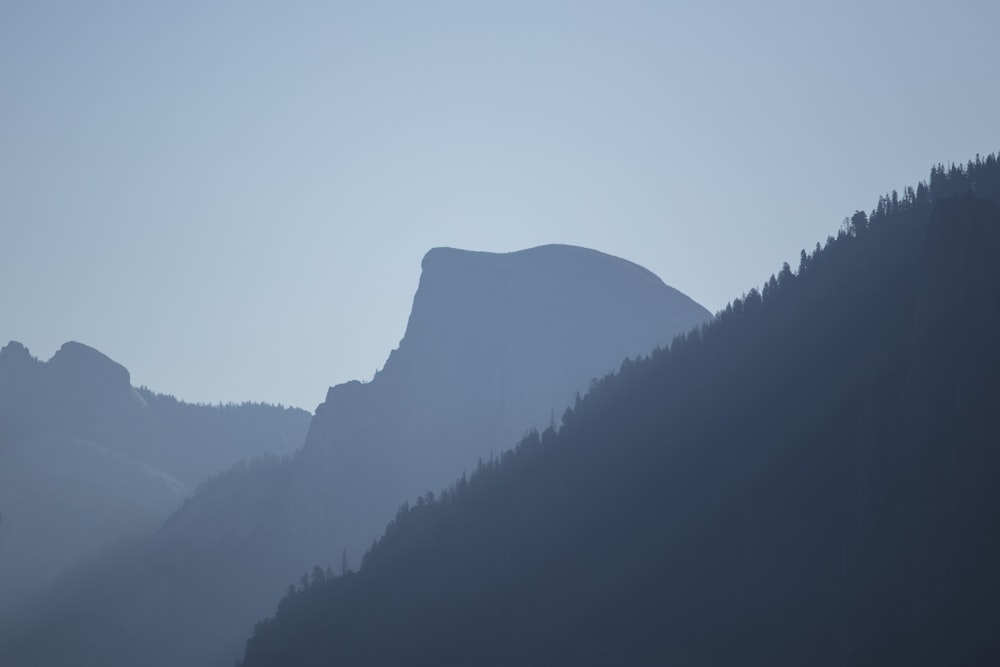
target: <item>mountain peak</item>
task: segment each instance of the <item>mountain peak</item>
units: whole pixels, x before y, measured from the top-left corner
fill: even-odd
[[[70,341],[63,344],[47,363],[48,367],[62,375],[67,376],[77,381],[81,381],[107,387],[119,387],[130,388],[131,384],[129,371],[123,366],[92,347],[75,341]]]
[[[12,354],[24,356],[30,356],[30,352],[28,350],[21,342],[12,340],[8,344],[0,348],[0,355],[8,354]]]
[[[0,348],[0,359],[11,360],[28,360],[33,359],[28,348],[18,341],[11,340],[8,344]]]
[[[652,272],[630,261],[589,248],[565,244],[547,244],[526,249],[508,252],[475,251],[449,247],[435,247],[428,251],[422,260],[421,267],[423,271],[445,269],[478,267],[483,268],[503,268],[522,269],[532,267],[546,267],[553,272],[561,272],[574,266],[592,269],[599,263],[645,274],[658,282],[661,282]]]
[[[621,324],[627,322],[644,335],[624,347],[633,353],[646,353],[658,344],[668,344],[674,335],[711,318],[711,313],[643,267],[626,260],[591,249],[568,245],[551,244],[508,253],[495,253],[440,247],[429,250],[421,261],[422,272],[407,327],[399,352],[426,344],[439,348],[444,338],[456,343],[486,343],[491,340],[495,347],[508,348],[512,340],[535,338],[545,331],[569,344],[621,339]],[[620,357],[623,349],[614,345],[613,357]]]
[[[0,348],[0,374],[6,375],[11,374],[15,374],[28,371],[41,363],[31,355],[29,350],[21,342],[11,340],[6,346]]]
[[[465,463],[474,464],[478,455],[509,448],[528,427],[542,428],[565,409],[592,379],[617,369],[624,358],[647,353],[711,318],[708,311],[646,269],[627,260],[583,247],[552,244],[502,254],[436,246],[421,259],[422,271],[403,339],[370,383],[349,382],[330,389],[325,403],[317,409],[316,435],[306,443],[356,441],[354,435],[318,436],[347,414],[349,423],[368,420],[388,430],[382,404],[392,405],[401,415],[397,432],[384,437],[385,442],[412,442],[414,429],[458,428],[457,421],[471,421],[458,458],[471,446],[465,440],[475,441],[479,447]],[[443,434],[419,431],[428,443],[447,439]],[[458,405],[464,406],[460,420],[453,413]]]

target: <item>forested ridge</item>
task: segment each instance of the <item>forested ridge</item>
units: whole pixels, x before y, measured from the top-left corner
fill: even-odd
[[[996,660],[1000,545],[994,526],[1000,513],[1000,414],[1000,353],[995,342],[1000,320],[1000,163],[992,154],[960,166],[933,168],[928,182],[881,198],[872,213],[857,212],[827,242],[727,306],[712,322],[595,382],[555,429],[528,433],[514,450],[487,462],[443,492],[403,506],[357,572],[316,570],[280,602],[275,617],[257,624],[242,666],[285,665],[785,664],[789,665],[984,664]]]

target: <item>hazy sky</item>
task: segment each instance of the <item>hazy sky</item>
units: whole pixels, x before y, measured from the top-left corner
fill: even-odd
[[[713,311],[830,234],[857,208],[871,209],[880,193],[924,179],[931,165],[1000,150],[1000,2],[978,2],[455,2],[60,2],[0,1],[0,343],[17,338],[44,359],[70,338],[96,347],[131,369],[133,382],[194,401],[267,400],[314,409],[331,383],[370,378],[402,336],[424,252],[437,245],[505,252],[551,242],[585,245],[638,262]]]

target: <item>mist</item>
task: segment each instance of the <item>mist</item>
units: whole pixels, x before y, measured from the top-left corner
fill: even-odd
[[[1000,178],[995,123],[998,4],[972,1],[921,10],[894,1],[833,6],[547,2],[489,7],[450,3],[120,6],[114,3],[12,3],[0,9],[0,631],[0,665],[16,667],[255,667],[268,665],[993,664],[998,519],[1000,286]]]

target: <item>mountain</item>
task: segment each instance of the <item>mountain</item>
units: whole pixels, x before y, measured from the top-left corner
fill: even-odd
[[[553,428],[526,436],[515,451],[486,464],[438,496],[403,506],[357,572],[334,576],[321,572],[288,592],[273,617],[256,625],[242,667],[335,665],[887,665],[994,664],[998,655],[1000,520],[1000,346],[1000,163],[992,156],[960,168],[934,168],[930,183],[882,198],[871,215],[858,212],[838,236],[756,289],[731,303],[714,322],[602,380]]]
[[[619,367],[624,359],[647,352],[711,318],[710,313],[645,269],[625,260],[582,248],[554,244],[502,255],[437,247],[426,254],[405,336],[370,382],[352,382],[332,387],[312,422],[303,449],[286,462],[262,461],[215,478],[163,525],[154,538],[121,551],[74,574],[30,628],[9,644],[6,655],[30,664],[121,665],[233,664],[254,621],[269,613],[290,582],[315,565],[340,565],[343,559],[356,563],[403,500],[433,490],[514,445],[525,432],[556,420],[593,379]]]
[[[125,537],[154,531],[200,483],[244,457],[287,454],[303,443],[310,416],[305,411],[261,405],[217,406],[190,405],[133,385],[127,369],[95,349],[76,342],[67,342],[46,363],[34,358],[20,342],[11,342],[0,350],[0,610],[9,610],[80,558]]]
[[[506,255],[439,248],[427,252],[406,332],[399,346],[369,384],[354,382],[333,387],[317,410],[302,454],[303,464],[286,500],[286,522],[299,521],[298,533],[311,541],[302,556],[327,553],[336,562],[345,548],[357,560],[394,513],[400,501],[445,486],[460,472],[511,447],[530,428],[542,428],[559,418],[593,379],[619,367],[625,358],[641,355],[712,318],[708,311],[636,264],[589,249],[551,244]]]

